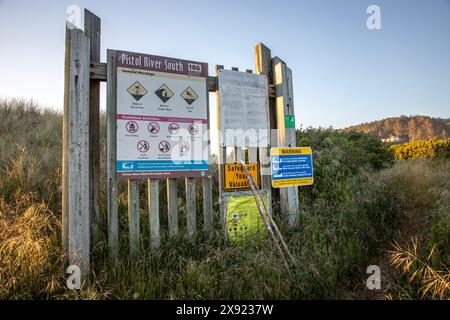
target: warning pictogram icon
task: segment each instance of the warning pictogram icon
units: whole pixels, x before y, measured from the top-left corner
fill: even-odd
[[[189,87],[181,93],[181,97],[190,105],[196,100],[197,100],[199,96],[197,94],[191,87]]]
[[[150,148],[150,147],[149,143],[145,140],[142,140],[138,142],[137,146],[138,152],[139,150],[142,154],[143,153],[147,152]]]
[[[199,130],[199,127],[197,125],[193,124],[189,125],[188,129],[189,133],[193,136],[198,134]]]
[[[163,153],[167,153],[170,149],[170,143],[166,141],[161,141],[159,144],[159,150]]]
[[[136,101],[139,101],[143,96],[147,94],[148,91],[137,81],[133,83],[127,90],[133,97]]]
[[[154,122],[150,122],[148,126],[148,129],[151,134],[156,134],[160,131],[160,127],[158,123]]]
[[[139,128],[138,124],[136,124],[138,123],[134,121],[130,121],[126,123],[126,129],[129,133],[133,133],[132,134],[137,132]]]
[[[179,145],[179,149],[181,153],[186,153],[190,150],[190,146],[188,142],[184,141],[181,141]]]
[[[173,135],[177,134],[180,128],[179,124],[175,123],[171,123],[168,127],[169,132]]]
[[[168,86],[164,84],[154,93],[165,103],[175,94],[168,88]]]

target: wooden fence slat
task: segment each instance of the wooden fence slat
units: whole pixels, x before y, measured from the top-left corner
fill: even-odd
[[[240,163],[243,159],[245,162],[244,155],[244,150],[240,147],[236,147],[235,152],[235,162],[238,163]]]
[[[111,261],[115,262],[118,255],[119,243],[118,220],[118,206],[117,199],[118,191],[116,171],[116,167],[117,151],[116,146],[117,124],[116,118],[117,102],[115,93],[117,88],[117,72],[116,74],[117,58],[115,50],[107,50],[107,72],[108,76],[107,87],[107,153],[106,161],[107,169],[107,205],[108,227],[108,246],[109,248]]]
[[[186,205],[187,227],[187,240],[194,241],[196,237],[196,227],[197,229],[196,222],[196,185],[195,178],[185,178],[186,200]]]
[[[152,249],[159,248],[160,244],[160,230],[159,207],[159,180],[153,180],[148,179],[148,204],[149,212],[150,234],[150,245]]]
[[[64,210],[67,215],[63,225],[69,229],[64,232],[64,236],[68,238],[69,264],[76,265],[81,268],[82,279],[87,278],[90,268],[90,236],[89,227],[90,223],[89,200],[89,53],[90,47],[89,40],[84,34],[82,30],[76,29],[66,29],[67,39],[66,49],[70,53],[65,57],[69,59],[68,66],[69,77],[67,77],[66,90],[69,90],[65,108],[68,115],[64,120],[68,120],[64,127],[67,131],[64,136],[68,140],[68,144],[63,144],[69,149],[64,151],[66,163],[64,169],[68,176],[65,186],[67,196]]]
[[[203,215],[204,220],[203,229],[203,233],[206,240],[210,239],[212,235],[214,226],[213,217],[213,210],[212,187],[212,181],[211,177],[203,177],[202,180],[203,202]]]
[[[174,237],[178,235],[179,231],[178,217],[177,196],[177,179],[171,178],[167,178],[167,190],[168,212],[168,221],[169,233],[169,237]]]
[[[90,183],[90,219],[92,246],[94,247],[98,244],[100,237],[100,208],[99,204],[100,200],[100,81],[96,80],[90,79],[89,114],[89,151],[90,163],[89,167]],[[100,47],[101,19],[86,9],[84,10],[85,20],[85,26],[84,31],[90,41],[90,63],[95,62],[100,63]]]
[[[226,164],[232,164],[236,162],[236,148],[234,147],[226,147],[227,151],[226,160]]]
[[[139,201],[139,181],[128,180],[128,216],[129,234],[130,256],[133,258],[137,257],[140,249],[140,239],[139,220],[140,216]]]
[[[249,147],[248,150],[248,162],[251,163],[257,163],[257,148],[255,147]]]

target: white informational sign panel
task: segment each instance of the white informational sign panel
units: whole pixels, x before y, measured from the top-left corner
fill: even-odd
[[[208,139],[207,124],[208,119],[207,108],[207,92],[206,80],[208,69],[207,64],[171,58],[119,51],[117,55],[117,171],[119,179],[132,179],[186,177],[196,177],[208,175],[208,154],[207,143]]]
[[[267,146],[268,142],[269,126],[269,115],[268,84],[267,77],[262,75],[226,70],[219,70],[218,79],[220,106],[220,128],[222,135],[222,146],[251,147],[256,147]]]

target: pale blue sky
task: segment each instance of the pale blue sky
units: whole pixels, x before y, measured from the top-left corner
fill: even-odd
[[[62,110],[63,98],[63,70],[66,9],[71,4],[86,7],[102,18],[102,56],[110,48],[209,62],[211,75],[215,64],[254,69],[254,46],[259,40],[271,48],[273,54],[284,59],[293,71],[295,108],[297,126],[333,126],[337,128],[390,116],[418,114],[450,118],[450,0],[370,0],[260,1],[246,0],[218,1],[210,0],[170,1],[36,1],[0,0],[0,97],[20,97],[31,98],[47,107]],[[366,26],[367,7],[372,4],[380,5],[382,30],[369,31]]]

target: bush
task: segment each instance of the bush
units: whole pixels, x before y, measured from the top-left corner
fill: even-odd
[[[395,145],[391,146],[391,149],[394,153],[396,158],[400,160],[415,159],[423,158],[438,159],[450,159],[450,138],[447,139],[432,139],[426,140],[414,141],[399,145]]]

